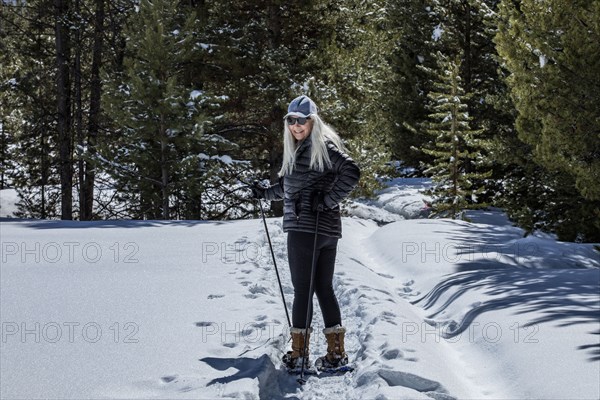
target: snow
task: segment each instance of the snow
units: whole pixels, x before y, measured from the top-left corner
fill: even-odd
[[[357,200],[348,205],[346,212],[351,215],[359,218],[373,220],[379,224],[383,224],[406,219],[425,218],[428,213],[428,208],[427,204],[431,199],[421,192],[431,185],[431,180],[427,178],[397,178],[387,183],[387,187],[380,191],[376,199],[372,200]]]
[[[432,40],[437,41],[439,41],[442,37],[444,30],[441,25],[442,24],[438,24],[434,29],[432,35]]]
[[[223,156],[219,156],[218,158],[221,162],[225,164],[230,165],[233,163],[233,159],[229,156],[227,155],[221,155]]]
[[[230,165],[236,163],[240,163],[243,161],[233,160],[230,156],[226,155],[220,155],[222,156],[217,155],[209,156],[204,153],[200,153],[197,157],[201,160],[218,160],[223,163],[227,165]]]
[[[288,329],[267,240],[261,219],[234,221],[48,221],[7,219],[0,221],[1,248],[0,285],[2,330],[1,353],[2,398],[127,399],[223,398],[468,399],[599,399],[600,351],[600,258],[591,244],[561,243],[546,235],[534,234],[524,238],[522,230],[512,226],[500,210],[468,212],[469,221],[423,218],[424,196],[418,192],[430,184],[428,180],[402,178],[390,182],[376,200],[349,203],[346,210],[352,215],[343,219],[343,237],[339,243],[334,285],[347,329],[346,348],[357,370],[339,377],[310,377],[303,387],[281,369],[278,361],[287,347]],[[294,296],[286,260],[286,239],[280,218],[267,218],[288,309]],[[316,356],[326,351],[317,301],[311,352]],[[369,218],[386,216],[390,221],[377,221]]]
[[[203,91],[199,90],[193,90],[190,94],[190,99],[195,100],[200,96],[201,96],[205,93]]]
[[[0,192],[0,217],[13,217],[15,212],[18,210],[16,205],[19,201],[19,197],[17,191],[14,189],[2,189]]]

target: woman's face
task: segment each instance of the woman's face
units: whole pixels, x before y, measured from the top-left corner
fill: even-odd
[[[301,141],[308,137],[312,131],[313,123],[313,119],[308,119],[304,125],[300,125],[297,121],[292,125],[288,124],[290,131],[294,137],[297,141]]]

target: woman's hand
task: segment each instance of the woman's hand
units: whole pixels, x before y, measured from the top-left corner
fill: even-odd
[[[261,199],[265,198],[265,193],[266,189],[262,187],[258,181],[255,181],[250,188],[252,193],[251,197],[255,199]]]

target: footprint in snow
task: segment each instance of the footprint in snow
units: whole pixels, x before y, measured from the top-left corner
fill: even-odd
[[[390,349],[385,351],[380,355],[385,359],[388,360],[403,358],[404,355],[402,351],[398,349]]]
[[[202,389],[206,387],[207,380],[206,378],[194,375],[187,376],[183,375],[166,375],[159,378],[137,381],[129,384],[116,386],[113,388],[104,389],[101,397],[112,398],[174,398],[179,397],[175,393],[184,393]]]
[[[294,290],[293,287],[289,286],[284,286],[283,290],[284,292],[284,294],[292,295],[294,294]]]
[[[405,283],[402,287],[397,289],[397,294],[402,297],[405,298],[413,297],[415,296],[419,296],[421,292],[419,291],[414,291],[410,284]]]
[[[266,295],[271,295],[271,293],[268,288],[264,287],[265,286],[257,285],[256,284],[248,288],[249,294],[245,294],[244,297],[251,299],[255,299],[259,297],[259,295],[263,294]]]
[[[263,321],[259,322],[254,322],[250,325],[254,328],[261,329],[261,330],[265,328],[268,324],[268,322],[266,321]],[[248,331],[246,335],[244,336],[251,334],[252,332],[253,334],[255,330],[246,330],[241,332],[243,336],[244,334],[245,333],[243,332]]]
[[[163,383],[169,383],[175,381],[176,377],[177,378],[176,374],[175,376],[165,376],[160,378]]]
[[[411,362],[418,362],[418,358],[416,357],[406,357],[405,360]],[[404,352],[409,353],[416,353],[416,350],[414,349],[410,349],[404,349]]]
[[[396,325],[397,325],[395,318],[397,317],[396,314],[393,313],[388,311],[385,311],[380,314],[382,320],[391,324]]]
[[[255,286],[251,286],[248,290],[253,294],[270,294],[270,293],[269,289],[263,286],[259,285],[253,285]]]
[[[400,358],[404,358],[404,354],[400,349],[396,348],[389,348],[389,344],[387,341],[382,344],[379,348],[382,352],[380,353],[383,358],[387,360],[391,360]]]
[[[185,377],[179,377],[176,375],[169,376],[164,376],[160,378],[160,382],[163,386],[163,389],[169,389],[170,392],[180,392],[182,393],[191,391],[195,389],[187,383]]]

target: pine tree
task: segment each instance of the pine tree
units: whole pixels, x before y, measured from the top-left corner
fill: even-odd
[[[6,30],[6,39],[3,43],[9,51],[1,53],[7,59],[2,65],[3,82],[13,82],[2,87],[2,103],[11,115],[5,117],[6,125],[15,138],[15,147],[12,156],[14,176],[13,183],[22,200],[20,216],[56,217],[55,205],[65,209],[61,211],[61,218],[92,219],[95,215],[93,209],[96,170],[88,154],[94,154],[94,144],[103,123],[100,102],[101,85],[99,73],[102,64],[108,72],[112,66],[103,62],[109,58],[103,51],[103,39],[108,36],[103,19],[106,7],[112,20],[120,10],[114,9],[126,0],[73,0],[58,2],[46,0],[3,2],[0,18]],[[58,178],[61,201],[49,203],[48,198],[54,198]],[[57,68],[57,56],[61,59],[61,69]],[[57,41],[57,33],[61,34],[61,39]],[[62,49],[57,51],[57,42]],[[61,106],[58,111],[59,97]]]
[[[133,217],[170,219],[173,202],[177,197],[181,200],[183,192],[189,201],[197,201],[201,195],[203,179],[201,165],[205,156],[197,150],[202,140],[203,120],[199,112],[199,105],[204,99],[201,93],[183,85],[184,66],[189,62],[191,53],[199,46],[194,37],[194,14],[184,17],[172,2],[161,0],[140,2],[138,15],[132,18],[126,32],[128,43],[126,50],[125,71],[111,82],[106,94],[107,113],[113,117],[115,143],[104,142],[100,158],[116,182],[116,189],[122,200],[133,206]]]
[[[256,168],[265,171],[264,176],[275,182],[281,164],[283,120],[288,102],[299,94],[307,94],[317,102],[326,121],[330,122],[348,142],[350,148],[384,152],[384,142],[389,133],[389,118],[382,107],[381,94],[387,70],[384,55],[386,29],[382,26],[386,10],[374,1],[354,1],[343,4],[328,0],[316,0],[299,3],[237,0],[233,2],[207,2],[209,28],[207,41],[210,53],[208,60],[209,83],[206,87],[209,92],[225,95],[226,99],[216,111],[221,118],[215,132],[227,132],[227,137],[241,145],[238,158],[251,160]],[[364,189],[371,190],[378,184],[374,174],[360,181]],[[271,206],[276,214],[281,212],[281,203],[273,202]],[[363,157],[366,169],[373,159],[354,153],[354,157]],[[386,163],[377,158],[379,169],[385,169]]]
[[[487,142],[480,138],[482,131],[470,129],[470,119],[466,102],[468,97],[461,85],[460,68],[460,59],[452,60],[438,52],[436,56],[439,68],[435,71],[427,70],[431,75],[435,74],[434,90],[427,95],[431,101],[429,122],[424,125],[425,131],[434,138],[429,148],[423,148],[422,151],[433,157],[434,161],[428,165],[424,172],[432,177],[435,186],[428,192],[432,197],[433,216],[448,216],[454,218],[464,216],[463,211],[468,208],[479,208],[487,205],[478,202],[478,197],[485,189],[483,180],[491,175],[491,171],[486,171],[485,167],[488,163],[482,153]],[[470,168],[473,162],[477,168]]]
[[[0,65],[2,65],[2,69],[0,69],[0,166],[0,191],[11,186],[11,181],[10,174],[14,166],[10,154],[15,151],[14,146],[13,117],[10,122],[7,119],[11,113],[14,104],[10,94],[16,82],[12,76],[15,67],[13,59],[8,56],[10,49],[9,41],[10,43],[9,31],[6,26],[6,18],[0,25]],[[0,7],[5,7],[1,2]],[[6,11],[2,8],[3,13]]]
[[[361,178],[353,195],[369,197],[374,195],[375,191],[382,188],[382,182],[394,173],[389,163],[391,158],[390,144],[393,129],[389,109],[386,105],[387,98],[391,95],[388,82],[391,71],[388,55],[393,36],[390,32],[389,17],[385,4],[378,1],[354,1],[345,3],[345,7],[338,7],[334,16],[329,16],[334,35],[330,37],[324,35],[320,42],[318,51],[311,52],[307,61],[312,78],[309,93],[318,100],[323,110],[323,115],[341,134],[347,141],[350,154],[359,165],[362,171]]]
[[[87,17],[80,1],[76,1],[76,12],[79,17],[75,39],[75,89],[74,87],[76,105],[74,130],[77,144],[76,149],[79,196],[79,220],[89,220],[94,218],[94,200],[97,170],[93,159],[96,152],[96,145],[100,130],[102,105],[101,106],[102,84],[100,76],[100,71],[106,63],[105,41],[106,31],[106,0],[93,0],[93,12]],[[89,86],[89,107],[84,99]],[[89,47],[91,55],[90,59],[86,60],[86,51]],[[93,28],[87,28],[88,19]],[[88,30],[92,32],[87,35]]]
[[[417,166],[420,162],[431,163],[431,156],[417,150],[429,140],[427,134],[417,128],[427,117],[427,94],[431,91],[433,82],[425,71],[436,68],[435,55],[438,51],[452,58],[459,55],[462,59],[460,73],[463,88],[469,96],[465,99],[473,129],[482,130],[482,136],[490,140],[511,133],[513,124],[512,109],[504,107],[507,89],[502,78],[493,40],[497,28],[495,16],[498,0],[411,0],[392,7],[392,21],[399,31],[394,48],[394,72],[392,85],[395,91],[390,103],[394,110],[395,133],[394,154],[408,165]],[[486,201],[492,201],[498,188],[492,179],[486,181],[487,191],[480,196]],[[494,178],[501,179],[507,172],[497,163],[493,166]],[[497,156],[491,147],[485,154],[491,159]],[[471,171],[473,166],[467,165],[467,170]]]
[[[599,65],[600,7],[599,2],[576,1],[568,4],[555,0],[544,2],[522,0],[518,2],[503,1],[500,8],[500,28],[496,37],[498,50],[510,75],[507,80],[518,115],[516,123],[520,141],[526,144],[531,153],[524,155],[527,163],[534,163],[544,169],[544,176],[555,177],[545,184],[548,191],[559,193],[549,205],[539,204],[531,212],[543,216],[538,222],[558,233],[560,238],[566,240],[600,240],[600,148],[598,104],[600,100],[597,79],[600,72]],[[527,177],[532,181],[540,180],[540,175]],[[590,220],[595,221],[592,227],[583,221]],[[528,203],[535,203],[535,199],[528,199]],[[516,212],[518,217],[523,218],[523,214]]]
[[[248,178],[267,178],[274,182],[281,164],[283,117],[292,93],[291,87],[303,80],[298,77],[298,60],[307,54],[310,38],[299,29],[298,21],[308,21],[308,13],[303,12],[302,5],[293,3],[287,4],[276,1],[262,1],[236,0],[231,2],[209,1],[205,2],[205,48],[203,73],[205,78],[204,90],[219,100],[212,103],[217,106],[206,111],[213,117],[215,122],[210,131],[225,137],[239,146],[233,157],[240,160],[249,160],[253,167],[241,173]],[[282,213],[280,202],[273,202],[271,206],[277,215]],[[258,169],[258,176],[254,176]]]
[[[434,52],[431,42],[431,37],[434,25],[431,9],[431,2],[427,0],[411,0],[399,2],[390,2],[389,20],[393,31],[398,32],[394,38],[390,56],[391,72],[388,85],[390,89],[386,102],[390,110],[390,118],[393,123],[393,139],[391,148],[395,157],[406,165],[419,167],[421,161],[430,162],[431,158],[419,150],[428,140],[428,135],[415,129],[421,123],[427,119],[427,94],[431,89],[429,77],[419,66],[435,68],[435,60],[428,55]]]
[[[0,71],[0,117],[3,123],[3,130],[12,136],[13,144],[11,148],[8,175],[19,196],[17,217],[52,218],[60,215],[60,184],[56,111],[55,79],[54,24],[53,17],[46,12],[53,9],[53,3],[46,0],[34,0],[26,2],[1,3],[0,21],[2,25],[2,67]]]
[[[13,140],[12,136],[5,127],[4,123],[0,118],[0,190],[2,190],[10,187],[10,179],[8,175],[8,171],[10,171],[12,167],[12,161],[9,157],[9,153],[13,144]]]

